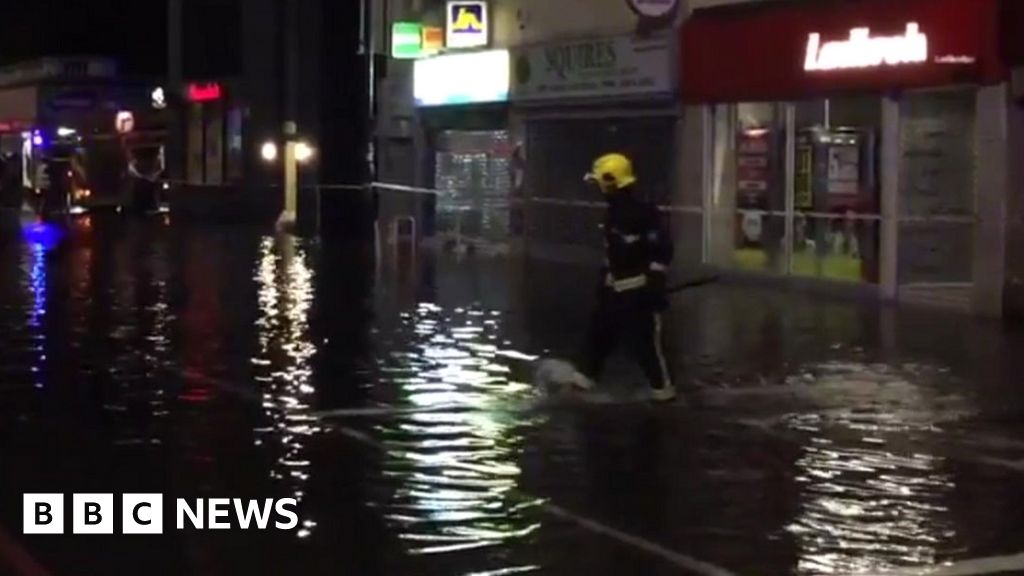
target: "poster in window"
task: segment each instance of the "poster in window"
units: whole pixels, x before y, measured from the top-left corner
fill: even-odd
[[[761,208],[766,207],[771,173],[769,153],[769,131],[765,129],[752,129],[743,131],[738,135],[736,164],[737,176],[738,208]]]
[[[227,139],[226,177],[228,181],[237,181],[242,178],[243,168],[243,112],[241,108],[235,107],[228,112],[227,119],[226,135]]]
[[[206,176],[205,180],[206,184],[218,185],[223,183],[224,149],[223,143],[224,127],[224,118],[221,109],[215,106],[209,106],[206,110],[206,128],[205,132],[206,162]]]
[[[795,203],[796,209],[807,210],[812,209],[814,201],[813,192],[813,148],[809,145],[797,146],[796,155]]]
[[[858,147],[853,145],[847,146],[831,146],[828,150],[828,191],[830,195],[857,195],[859,188],[860,160]]]

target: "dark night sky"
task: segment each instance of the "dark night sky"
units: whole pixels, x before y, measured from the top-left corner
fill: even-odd
[[[0,50],[0,65],[47,55],[74,54],[94,54],[114,57],[123,64],[124,72],[142,74],[161,74],[166,66],[166,0],[6,0],[0,15],[0,36],[3,40]]]

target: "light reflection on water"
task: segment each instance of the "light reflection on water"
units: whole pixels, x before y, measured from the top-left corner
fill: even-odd
[[[256,430],[257,443],[273,445],[279,451],[270,471],[271,479],[285,486],[285,490],[299,502],[300,528],[296,533],[299,538],[308,538],[317,525],[304,501],[310,473],[308,446],[310,439],[318,430],[317,420],[310,414],[315,390],[311,383],[312,371],[311,360],[317,350],[310,333],[309,314],[313,300],[315,275],[310,265],[307,248],[297,245],[292,237],[282,237],[276,241],[272,238],[264,238],[260,246],[256,274],[258,293],[258,318],[256,322],[258,353],[252,360],[261,397],[261,406],[271,426]]]
[[[528,538],[540,528],[538,515],[531,512],[540,504],[517,493],[521,472],[518,462],[523,448],[523,428],[537,424],[532,418],[510,413],[502,407],[529,399],[532,388],[512,378],[512,369],[503,362],[500,313],[475,309],[446,310],[431,304],[420,304],[416,310],[401,315],[393,332],[404,342],[389,342],[387,355],[381,359],[382,388],[390,390],[398,404],[424,410],[405,412],[377,428],[386,453],[383,474],[397,485],[383,504],[386,520],[395,527],[411,555],[436,555],[501,546]],[[473,572],[480,576],[526,573],[540,569],[530,564],[508,564],[491,571]]]
[[[944,457],[929,453],[929,443],[943,415],[933,412],[921,389],[905,381],[892,381],[886,386],[887,392],[862,406],[835,411],[794,415],[787,418],[788,428],[808,434],[797,463],[795,481],[801,490],[799,515],[788,528],[800,550],[798,574],[877,574],[901,567],[934,565],[942,551],[954,538],[953,521],[947,503],[955,486],[953,477],[944,471]],[[827,379],[819,384],[825,389],[840,385]],[[852,373],[870,374],[869,366]]]
[[[37,388],[44,388],[42,373],[45,369],[46,357],[46,332],[43,326],[43,321],[46,315],[48,299],[46,254],[48,250],[44,244],[36,242],[30,242],[27,252],[28,256],[28,285],[31,296],[31,305],[27,323],[30,330],[36,333],[31,336],[34,340],[32,370],[34,380],[33,384]]]
[[[62,254],[43,243],[26,242],[10,255],[13,301],[0,310],[14,318],[11,342],[1,353],[15,361],[3,379],[16,379],[57,391],[64,371],[76,370],[67,381],[88,391],[103,383],[102,407],[117,408],[113,441],[160,439],[161,421],[136,417],[144,403],[172,429],[185,429],[179,442],[223,459],[209,470],[245,468],[256,486],[269,475],[278,491],[300,499],[300,537],[309,537],[331,514],[344,519],[352,510],[334,508],[310,496],[312,463],[348,455],[312,449],[320,426],[375,426],[365,436],[385,448],[381,461],[345,460],[358,482],[370,476],[365,504],[375,508],[415,563],[461,566],[451,574],[498,576],[542,571],[561,560],[547,550],[559,546],[562,528],[556,520],[541,526],[539,503],[521,492],[526,434],[539,457],[559,459],[559,478],[540,465],[528,483],[563,504],[584,493],[606,501],[623,495],[591,487],[597,469],[587,462],[589,446],[627,454],[647,446],[619,446],[593,421],[617,425],[618,411],[587,410],[585,418],[562,417],[543,427],[544,411],[525,412],[535,393],[516,376],[530,357],[514,351],[525,340],[505,340],[514,316],[476,307],[456,308],[423,303],[404,313],[392,306],[378,306],[375,381],[365,392],[377,405],[404,410],[391,416],[348,417],[320,425],[313,417],[315,343],[309,326],[315,286],[330,273],[317,267],[308,247],[265,239],[233,269],[235,252],[225,247],[213,250],[199,238],[184,245],[211,255],[205,259],[192,252],[179,259],[165,238],[143,236],[125,246],[121,241],[80,245]],[[672,503],[691,488],[683,480],[653,497],[683,530],[698,522],[701,534],[723,534],[729,547],[747,544],[735,536],[751,526],[755,546],[782,531],[786,555],[794,543],[799,561],[764,573],[877,574],[891,568],[927,565],[948,558],[970,528],[953,529],[954,483],[982,491],[988,487],[957,471],[938,446],[956,403],[928,386],[943,369],[924,366],[918,374],[886,372],[884,366],[858,364],[858,358],[842,364],[797,366],[780,391],[765,385],[757,397],[778,400],[776,405],[754,410],[774,425],[785,412],[784,454],[797,449],[800,456],[766,464],[784,475],[786,509],[776,514],[750,489],[752,500],[734,498],[737,516],[693,515]],[[237,461],[209,447],[211,438],[191,429],[190,411],[216,418],[225,404],[250,414],[254,397],[268,426],[256,431],[256,439],[272,456],[270,464]],[[687,458],[698,448],[679,442],[670,452],[687,459],[679,465],[652,450],[651,466],[672,467],[672,478],[687,478],[705,468],[741,477],[752,465],[745,460]],[[664,410],[666,427],[695,416],[699,426],[715,427],[714,417],[697,408]],[[616,527],[647,526],[647,509],[608,512],[608,523]],[[258,307],[254,324],[248,283],[235,289],[238,268],[254,278]],[[249,329],[256,345],[217,347]],[[659,532],[651,538],[685,551],[687,542]],[[708,553],[708,559],[728,566],[736,552]],[[691,498],[714,507],[720,504],[696,492]],[[250,443],[248,427],[229,436]],[[210,387],[218,380],[233,385],[231,390]],[[190,297],[184,303],[173,288],[184,288]],[[181,379],[182,393],[165,396]],[[206,401],[211,394],[219,396],[220,407]],[[316,446],[334,448],[335,437]],[[346,408],[328,402],[316,409]],[[203,406],[184,405],[199,398]]]

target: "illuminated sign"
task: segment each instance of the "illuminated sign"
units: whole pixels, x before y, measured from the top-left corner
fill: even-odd
[[[135,126],[135,119],[133,113],[130,111],[121,111],[116,114],[115,123],[116,131],[120,134],[127,134],[133,131]]]
[[[418,58],[422,55],[423,36],[422,25],[418,23],[406,22],[395,22],[392,26],[392,57],[396,59],[413,59]]]
[[[488,51],[445,55],[416,61],[414,67],[414,94],[417,106],[431,106],[478,103],[503,102],[508,100],[510,81],[510,56],[507,50]]]
[[[821,71],[868,68],[883,66],[892,66],[927,62],[928,56],[928,37],[921,32],[918,23],[907,23],[904,35],[890,36],[871,36],[869,28],[855,28],[851,30],[847,40],[831,41],[822,44],[820,33],[809,34],[804,65],[804,71]]]
[[[162,87],[156,87],[151,93],[151,102],[153,109],[162,110],[167,108],[167,103],[165,91]]]
[[[450,0],[447,4],[447,23],[446,46],[450,48],[470,48],[486,46],[488,42],[488,16],[487,3],[483,1]]]
[[[445,33],[444,28],[432,26],[423,26],[422,31],[422,49],[425,54],[435,54],[441,51],[445,46]]]
[[[220,83],[206,83],[202,84],[189,84],[187,88],[187,99],[191,102],[198,103],[219,100],[223,97],[223,91]]]
[[[417,59],[437,55],[444,47],[445,38],[444,29],[439,27],[425,26],[419,23],[409,22],[395,22],[392,27],[392,57],[396,59]]]

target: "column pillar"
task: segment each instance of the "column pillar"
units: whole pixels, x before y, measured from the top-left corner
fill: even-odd
[[[1008,97],[1006,84],[978,88],[976,109],[976,163],[977,169],[975,196],[977,221],[974,237],[972,309],[981,316],[1002,317],[1004,284],[1006,261],[1006,208],[1009,191],[1007,150],[1008,144],[1007,111]]]
[[[899,207],[901,152],[900,102],[887,96],[882,103],[882,125],[880,169],[881,173],[880,210],[881,221],[880,240],[880,284],[881,296],[887,300],[896,300],[899,296]]]

